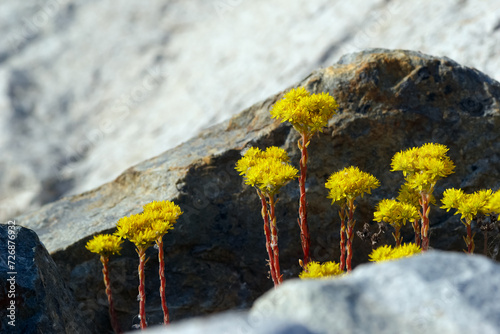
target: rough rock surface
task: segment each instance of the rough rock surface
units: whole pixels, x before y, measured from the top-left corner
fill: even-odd
[[[34,231],[11,223],[7,224],[0,224],[0,245],[1,249],[0,276],[0,306],[2,310],[0,322],[0,333],[96,333],[97,331],[92,321],[85,321],[78,310],[78,307],[70,290],[61,278],[59,270]],[[10,245],[11,257],[7,258],[8,245]],[[11,306],[11,301],[15,302]]]
[[[297,279],[288,281],[276,290],[270,291],[256,301],[250,312],[236,315],[230,313],[213,317],[189,320],[165,329],[160,327],[148,330],[148,334],[172,333],[178,334],[261,333],[289,333],[304,334],[311,333],[348,334],[353,333],[390,334],[406,333],[453,334],[483,333],[491,334],[500,333],[500,302],[500,283],[497,278],[500,274],[500,265],[481,256],[470,256],[458,253],[433,251],[423,255],[389,263],[365,265],[356,268],[351,275],[335,279],[302,281]]]
[[[302,79],[316,68],[330,66],[343,54],[375,47],[419,50],[429,54],[449,57],[465,65],[474,67],[500,80],[500,9],[497,0],[468,1],[460,0],[357,0],[345,1],[229,0],[149,0],[147,6],[135,0],[121,0],[119,6],[112,2],[87,0],[0,1],[0,29],[4,37],[0,41],[0,150],[2,154],[0,165],[0,221],[68,195],[81,193],[111,181],[129,167],[157,155],[197,134],[201,129],[222,120]]]
[[[19,224],[35,229],[61,269],[84,313],[102,326],[109,326],[105,315],[106,306],[97,257],[85,250],[84,244],[96,232],[111,232],[120,217],[141,211],[142,205],[153,200],[174,200],[184,212],[174,230],[165,237],[167,292],[173,320],[234,308],[245,308],[273,285],[267,276],[266,257],[259,204],[255,191],[243,184],[243,180],[233,169],[245,147],[278,145],[288,150],[293,164],[298,165],[297,135],[290,126],[270,119],[269,110],[275,101],[282,97],[281,93],[247,109],[231,119],[205,131],[200,135],[177,147],[129,169],[114,181],[94,190],[48,204],[38,211],[18,218]],[[455,174],[438,183],[435,194],[438,199],[445,188],[458,187],[471,191],[486,187],[497,189],[500,184],[500,143],[498,129],[500,122],[500,84],[482,73],[460,65],[452,60],[409,51],[372,50],[346,56],[333,66],[315,71],[298,84],[313,92],[330,92],[338,101],[342,111],[332,119],[327,129],[312,139],[309,152],[307,188],[312,257],[319,261],[338,259],[339,223],[336,207],[330,205],[324,183],[331,173],[349,165],[355,165],[379,178],[382,186],[360,200],[356,213],[357,229],[365,222],[371,222],[374,205],[381,199],[395,196],[402,181],[402,175],[390,172],[390,159],[400,150],[428,142],[442,143],[450,148],[449,154],[457,166]],[[294,277],[299,272],[298,260],[301,255],[297,217],[298,189],[294,182],[282,189],[277,208],[281,265],[285,278]],[[121,257],[115,257],[110,263],[117,299],[117,309],[124,328],[129,328],[137,311],[136,254],[129,244]],[[459,250],[464,248],[462,237],[466,231],[457,217],[434,207],[431,212],[431,247]],[[146,275],[148,282],[148,312],[152,325],[162,320],[158,292],[156,251],[151,249]],[[370,247],[356,238],[354,264],[366,262]],[[402,232],[406,241],[411,241],[413,233],[409,227]],[[393,242],[388,232],[381,242]],[[477,249],[482,249],[480,238],[476,237]],[[490,238],[494,249],[499,239]]]

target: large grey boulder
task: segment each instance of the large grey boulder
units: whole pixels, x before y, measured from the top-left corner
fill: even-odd
[[[465,334],[474,333],[495,334],[500,332],[500,283],[498,279],[500,272],[500,265],[482,256],[471,256],[458,253],[432,251],[426,254],[392,262],[359,266],[350,274],[340,278],[301,281],[297,279],[287,281],[277,289],[270,291],[256,301],[248,313],[232,314],[189,320],[165,329],[160,327],[148,330],[148,334],[170,333],[174,334],[271,333],[357,334],[361,333],[380,334],[422,334]]]
[[[284,147],[297,167],[300,153],[296,144],[299,136],[287,125],[270,119],[269,111],[275,101],[283,97],[280,93],[252,106],[231,119],[207,130],[182,145],[130,168],[115,180],[96,189],[49,204],[37,211],[18,217],[18,223],[36,231],[58,265],[80,304],[81,310],[103,328],[109,328],[98,257],[84,249],[85,242],[95,233],[112,232],[119,218],[141,211],[142,205],[153,200],[174,200],[184,212],[174,229],[165,236],[167,294],[173,320],[237,308],[248,308],[256,298],[273,286],[268,274],[259,202],[255,191],[244,184],[234,167],[244,148],[251,146],[263,147],[274,145]],[[336,65],[315,71],[299,83],[312,92],[329,92],[339,101],[340,113],[333,117],[325,131],[314,137],[309,147],[307,191],[312,258],[319,261],[338,260],[339,221],[336,207],[330,204],[324,184],[329,174],[349,165],[355,165],[380,179],[381,187],[359,201],[356,211],[357,229],[373,219],[373,207],[379,200],[395,196],[403,180],[402,174],[389,172],[392,155],[401,150],[428,142],[442,143],[450,147],[449,156],[457,164],[456,173],[438,183],[435,192],[438,200],[446,187],[460,187],[469,192],[482,188],[498,188],[500,184],[500,143],[498,129],[500,122],[500,84],[481,72],[463,66],[449,59],[409,51],[376,49],[345,56]],[[281,268],[286,280],[299,273],[298,260],[301,256],[297,215],[298,192],[296,183],[292,182],[281,190],[277,211]],[[124,329],[130,328],[137,313],[137,256],[129,242],[120,257],[113,257],[110,265],[118,315]],[[431,211],[431,247],[448,250],[462,250],[465,229],[456,216],[433,207]],[[156,250],[150,249],[146,269],[148,314],[151,324],[161,322],[158,288]],[[366,262],[371,246],[355,238],[353,264]],[[403,230],[404,241],[411,241],[414,236],[410,226]],[[382,237],[381,243],[392,243],[392,236],[388,233]],[[481,240],[477,237],[477,250],[482,249]],[[493,249],[498,239],[490,238]]]
[[[36,333],[96,333],[97,330],[92,320],[84,317],[80,312],[72,293],[61,278],[58,268],[37,236],[32,230],[17,225],[13,220],[5,224],[0,224],[0,247],[1,251],[0,270],[0,297],[2,308],[0,323],[0,333],[21,333],[25,334]]]
[[[114,179],[129,167],[159,154],[194,136],[207,127],[221,121],[299,81],[317,68],[329,66],[344,54],[375,47],[412,49],[439,56],[448,56],[467,66],[475,67],[496,79],[500,79],[499,13],[497,0],[470,1],[448,0],[380,0],[320,1],[250,0],[149,0],[147,7],[135,0],[121,0],[119,6],[112,2],[85,0],[26,0],[21,1],[0,1],[0,101],[0,220],[13,217],[60,198],[90,190]]]
[[[307,324],[307,328],[316,333],[415,333],[457,334],[464,333],[487,333],[492,334],[500,332],[500,319],[498,315],[500,311],[500,282],[496,279],[500,273],[500,265],[482,256],[469,256],[457,253],[431,252],[424,255],[395,262],[360,266],[352,274],[337,280],[307,281],[291,280],[275,291],[270,292],[255,302],[249,316],[258,315],[282,320],[289,319],[302,324]]]

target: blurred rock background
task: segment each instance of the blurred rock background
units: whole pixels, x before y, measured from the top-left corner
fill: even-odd
[[[447,0],[443,1],[365,0],[342,1],[226,0],[151,0],[146,3],[129,0],[108,2],[89,0],[10,1],[0,2],[0,153],[0,218],[4,220],[17,214],[30,211],[64,196],[89,190],[114,179],[129,167],[184,142],[205,128],[228,118],[245,108],[301,80],[314,69],[334,64],[341,55],[372,47],[413,49],[437,56],[446,56],[466,66],[477,68],[496,80],[500,80],[500,3],[492,0],[485,1]]]

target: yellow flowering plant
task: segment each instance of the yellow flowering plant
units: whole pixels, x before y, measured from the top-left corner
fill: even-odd
[[[179,206],[170,201],[154,201],[143,206],[143,214],[146,218],[154,231],[156,231],[157,235],[155,242],[158,249],[159,270],[160,284],[160,294],[162,307],[164,318],[164,324],[170,324],[169,313],[165,293],[166,284],[165,273],[165,267],[163,245],[163,236],[170,230],[174,228],[173,226],[177,221],[182,212]]]
[[[340,261],[340,267],[342,271],[345,268],[349,271],[353,270],[351,266],[352,252],[352,245],[355,221],[353,216],[355,209],[354,201],[357,197],[362,196],[366,193],[370,194],[372,189],[377,188],[380,184],[377,178],[370,174],[362,171],[358,167],[350,166],[332,174],[328,179],[325,185],[329,192],[328,198],[332,199],[332,204],[335,203],[340,206],[339,215],[341,219],[341,228],[340,233],[341,237],[340,246],[341,250]],[[347,219],[347,225],[345,222]]]
[[[298,261],[305,267],[310,260],[310,238],[309,229],[307,221],[307,206],[305,186],[307,171],[307,167],[308,153],[307,148],[310,143],[310,138],[328,124],[328,120],[335,114],[339,107],[334,98],[327,93],[312,94],[303,87],[300,87],[287,92],[282,99],[275,103],[270,112],[272,117],[278,119],[282,122],[287,122],[291,123],[293,127],[301,136],[298,142],[298,146],[301,151],[299,185],[300,196],[299,205],[299,224],[301,232],[301,244],[304,256],[302,261]]]
[[[303,269],[303,271],[299,274],[299,278],[304,279],[310,279],[327,278],[339,276],[345,273],[341,268],[339,264],[333,261],[329,262],[321,263],[314,261],[310,261]]]
[[[105,291],[108,299],[110,320],[113,329],[115,333],[121,333],[120,326],[119,326],[114,308],[114,304],[112,294],[109,273],[109,256],[117,254],[119,255],[122,248],[123,239],[114,235],[104,234],[99,234],[87,242],[86,249],[92,252],[100,255],[100,260],[103,266],[102,270],[105,287]]]
[[[236,164],[235,168],[244,178],[245,184],[255,187],[258,195],[261,201],[262,208],[261,212],[264,222],[264,232],[266,239],[266,249],[268,253],[269,259],[270,272],[275,288],[282,283],[282,277],[280,271],[279,258],[278,237],[275,210],[275,196],[281,187],[291,180],[297,177],[298,170],[289,164],[289,158],[285,150],[277,147],[268,147],[265,151],[255,148],[250,148]]]
[[[169,230],[173,229],[173,225],[182,213],[181,209],[172,202],[168,201],[157,202],[155,201],[144,205],[142,213],[121,218],[117,224],[117,230],[115,234],[130,241],[135,244],[139,259],[138,273],[139,275],[139,311],[140,325],[142,329],[147,327],[145,308],[145,277],[144,268],[146,260],[146,250],[155,243],[158,247],[159,257],[160,292],[164,317],[164,325],[169,323],[168,309],[165,299],[165,288],[163,242],[163,237]]]
[[[418,192],[420,196],[421,218],[421,244],[423,252],[429,249],[429,220],[430,204],[433,191],[437,181],[453,173],[455,166],[451,159],[446,155],[448,148],[444,145],[432,143],[428,143],[421,146],[408,149],[397,153],[393,156],[391,164],[392,171],[402,171],[405,178],[405,182],[408,188],[413,189]]]
[[[477,191],[471,194],[467,194],[460,189],[450,188],[443,193],[442,204],[441,208],[448,210],[452,209],[456,209],[456,214],[461,214],[461,220],[467,229],[467,237],[463,237],[467,247],[467,253],[473,253],[475,248],[474,241],[474,235],[472,235],[472,229],[471,224],[478,214],[489,214],[490,211],[488,206],[492,197],[492,192],[490,189]],[[485,244],[488,242],[485,239]]]
[[[145,215],[139,214],[121,218],[117,224],[117,230],[115,234],[130,241],[135,244],[137,253],[139,257],[138,275],[139,277],[139,317],[141,330],[147,327],[145,307],[145,302],[146,298],[145,293],[145,273],[144,269],[146,261],[146,250],[152,246],[157,237],[156,231],[152,230]]]
[[[379,247],[371,252],[369,256],[369,261],[376,262],[380,262],[398,259],[408,257],[421,253],[421,247],[414,243],[408,243],[406,244],[400,245],[393,248],[388,245],[384,245]]]
[[[384,199],[377,204],[376,209],[374,213],[374,220],[378,222],[384,221],[389,224],[395,228],[395,232],[392,234],[396,242],[396,246],[401,246],[402,238],[400,232],[401,227],[405,225],[407,221],[414,221],[418,219],[419,215],[418,211],[416,207],[410,203],[400,202],[394,199]]]

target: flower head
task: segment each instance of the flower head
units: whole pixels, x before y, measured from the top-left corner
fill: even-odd
[[[379,222],[383,221],[390,224],[395,227],[405,225],[406,221],[412,221],[419,218],[419,214],[417,208],[413,205],[409,203],[399,202],[393,199],[384,199],[377,204],[376,209],[374,213],[374,220]]]
[[[391,163],[392,171],[402,171],[407,183],[409,187],[417,190],[431,193],[436,181],[453,173],[455,166],[448,156],[446,156],[448,149],[445,145],[431,143],[427,143],[420,147],[416,148],[411,148],[407,150],[396,153],[393,158]]]
[[[338,172],[332,174],[328,179],[325,185],[327,189],[330,189],[328,197],[332,199],[332,203],[336,202],[340,202],[353,200],[357,197],[366,193],[370,194],[372,189],[377,188],[380,184],[377,178],[370,174],[362,171],[357,167],[351,166],[345,168]]]
[[[456,214],[461,214],[463,220],[464,218],[469,225],[473,219],[480,213],[485,214],[489,213],[488,205],[491,197],[492,197],[492,192],[490,189],[486,190],[482,190],[469,194],[464,193],[461,189],[456,189],[453,188],[445,190],[443,194],[442,204],[443,204],[442,208],[448,211],[453,208],[457,210]]]
[[[305,270],[300,273],[299,277],[302,279],[325,278],[332,277],[340,275],[345,273],[340,269],[340,265],[333,261],[320,264],[319,262],[312,261],[307,264]]]
[[[421,253],[421,248],[417,245],[413,243],[408,243],[397,247],[393,248],[387,245],[381,246],[371,252],[369,256],[369,260],[375,262],[379,262],[398,259],[415,255]]]
[[[338,105],[334,98],[327,93],[315,94],[310,94],[303,86],[290,91],[280,100],[275,104],[270,112],[273,118],[280,119],[282,123],[286,121],[290,122],[299,133],[313,134],[327,125],[329,119],[335,114],[338,109]]]
[[[241,159],[236,164],[236,169],[240,174],[245,176],[245,183],[258,188],[263,192],[269,194],[274,194],[289,181],[297,177],[298,170],[289,164],[289,157],[283,149],[276,147],[268,147],[265,151],[255,148],[249,149]]]
[[[121,245],[124,240],[117,236],[106,234],[99,234],[92,239],[87,242],[86,246],[87,250],[105,257],[109,257],[110,255],[119,254],[120,250],[122,249]]]
[[[156,231],[159,236],[163,236],[165,234],[170,230],[174,228],[173,226],[176,222],[179,216],[183,213],[179,206],[170,201],[154,201],[143,206],[144,211],[143,214],[150,223],[153,230]]]
[[[121,218],[117,224],[117,231],[115,234],[130,241],[135,244],[136,247],[141,250],[144,250],[150,247],[155,241],[159,235],[151,226],[150,222],[147,215],[140,214],[136,214],[130,216]]]
[[[487,207],[488,211],[495,213],[500,214],[500,189],[493,193],[489,200]]]

